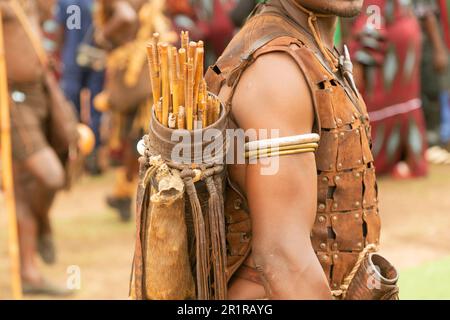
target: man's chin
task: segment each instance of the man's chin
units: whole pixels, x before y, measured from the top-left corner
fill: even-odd
[[[337,16],[345,18],[350,18],[355,17],[361,14],[362,10],[362,6],[355,6],[357,7],[348,8],[336,13]]]
[[[346,18],[352,18],[358,16],[363,11],[360,9],[354,9],[356,10],[341,12],[343,13],[339,13],[335,14],[339,17]]]

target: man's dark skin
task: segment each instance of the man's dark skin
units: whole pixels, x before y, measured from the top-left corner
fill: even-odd
[[[255,0],[240,0],[238,4],[233,10],[230,15],[233,22],[236,27],[241,27],[245,23],[246,19],[255,7],[257,5],[257,1]]]
[[[261,175],[261,164],[230,166],[230,176],[246,194],[252,216],[253,243],[251,256],[245,264],[258,268],[267,282],[266,288],[244,279],[237,278],[230,284],[229,299],[259,299],[267,297],[271,299],[332,299],[331,292],[325,275],[311,244],[310,235],[315,220],[317,208],[317,172],[314,154],[291,155],[268,161],[279,161],[279,170],[277,174],[268,176]],[[233,98],[233,115],[239,127],[245,130],[252,129],[280,129],[280,137],[312,133],[314,120],[313,101],[306,81],[296,63],[287,55],[280,53],[270,53],[259,58],[244,72]],[[349,17],[357,15],[362,8],[363,0],[293,0],[315,13],[331,15],[317,20],[321,37],[326,47],[333,51],[333,40],[338,16]],[[295,19],[308,30],[307,15],[290,2]],[[229,88],[223,88],[219,95],[223,98],[227,96]],[[279,81],[273,79],[284,79]]]
[[[425,31],[429,37],[433,48],[433,62],[435,70],[440,74],[444,73],[447,69],[448,65],[448,56],[447,49],[445,44],[440,30],[439,29],[439,23],[437,18],[434,12],[429,12],[424,16],[423,26]]]
[[[38,223],[40,216],[48,214],[48,210],[36,210],[37,205],[41,208],[50,208],[56,192],[65,186],[65,175],[63,167],[56,153],[50,146],[46,146],[22,161],[13,160],[14,178],[19,234],[22,279],[24,284],[35,286],[43,285],[44,279],[38,268],[36,257],[38,228]],[[44,70],[26,33],[16,18],[7,1],[0,0],[0,9],[3,15],[7,73],[9,83],[21,84],[42,81]],[[35,30],[39,30],[39,21],[38,10],[26,12]],[[31,195],[41,202],[31,201]]]
[[[138,25],[138,13],[136,10],[139,4],[143,2],[142,0],[126,1],[128,0],[103,0],[103,6],[105,7],[105,11],[110,13],[105,24],[101,29],[97,29],[95,35],[95,39],[98,45],[105,47],[107,49],[112,49],[128,42],[134,40]]]

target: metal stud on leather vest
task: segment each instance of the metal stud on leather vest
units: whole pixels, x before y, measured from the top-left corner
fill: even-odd
[[[346,81],[329,71],[314,45],[305,32],[283,12],[273,9],[254,16],[234,39],[216,64],[208,70],[207,79],[209,87],[217,95],[223,86],[235,88],[244,70],[261,55],[273,52],[284,52],[294,59],[307,80],[313,97],[316,110],[316,130],[321,136],[320,145],[316,155],[318,182],[317,217],[311,236],[314,249],[327,276],[332,290],[338,289],[345,278],[354,266],[359,254],[368,244],[379,244],[380,228],[375,171],[370,146],[370,128],[365,104]],[[236,271],[248,255],[251,242],[251,228],[248,211],[245,210],[245,200],[241,199],[233,192],[227,199],[226,210],[228,242],[228,278]],[[230,108],[233,95],[228,100]]]

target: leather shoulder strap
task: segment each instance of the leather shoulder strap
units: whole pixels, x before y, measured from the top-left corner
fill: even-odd
[[[282,37],[273,41],[266,47],[264,47],[254,53],[254,58],[255,60],[262,55],[275,52],[282,52],[290,56],[295,61],[305,80],[308,86],[314,109],[315,115],[314,133],[321,134],[321,129],[318,108],[316,97],[316,91],[320,83],[328,79],[327,75],[317,70],[321,70],[320,65],[315,58],[315,55],[306,47],[299,40],[288,37]],[[310,64],[316,64],[313,66]]]
[[[241,77],[245,70],[261,56],[267,54],[274,52],[282,52],[287,54],[292,57],[300,69],[308,84],[313,101],[316,115],[316,121],[314,131],[320,134],[320,125],[315,98],[315,91],[321,79],[326,79],[326,71],[320,65],[310,48],[310,39],[304,34],[292,26],[292,24],[284,17],[278,14],[271,12],[264,12],[251,18],[243,29],[230,44],[216,64],[210,67],[207,73],[206,78],[209,88],[213,93],[218,94],[225,85],[231,89],[227,97],[225,97],[224,102],[227,108],[231,110],[231,103]],[[302,54],[298,54],[298,50],[301,50]],[[305,59],[312,60],[307,62]]]
[[[273,51],[278,51],[273,46],[288,46],[294,43],[302,45],[309,42],[306,36],[296,30],[283,16],[270,12],[264,12],[251,18],[239,35],[235,38],[239,39],[233,41],[225,51],[216,64],[209,69],[215,74],[207,76],[208,85],[216,95],[225,82],[229,87],[233,87],[238,81],[244,70],[248,68],[257,58],[256,52],[263,48],[267,48],[266,53]]]
[[[253,54],[259,49],[278,37],[282,36],[282,32],[281,34],[276,32],[265,35],[253,42],[251,46],[244,52],[240,55],[240,59],[238,63],[234,65],[228,65],[228,60],[226,56],[222,56],[218,61],[218,62],[210,67],[207,72],[206,79],[210,89],[213,93],[218,94],[221,88],[226,81],[229,86],[232,86],[236,79],[232,75],[236,76],[239,71],[244,70],[249,66],[252,59]]]
[[[226,105],[231,107],[231,101],[243,72],[260,56],[265,53],[280,51],[274,46],[268,45],[277,39],[281,38],[283,34],[272,33],[274,34],[269,34],[257,40],[251,45],[249,49],[241,55],[240,63],[231,70],[228,75],[227,81],[227,85],[232,88],[229,96],[226,100]],[[265,52],[260,52],[262,48],[266,48]]]

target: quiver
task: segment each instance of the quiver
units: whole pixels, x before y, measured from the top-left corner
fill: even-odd
[[[140,160],[140,180],[137,201],[137,234],[131,294],[134,299],[165,300],[189,299],[208,300],[225,299],[227,286],[226,263],[227,259],[224,206],[224,192],[226,177],[225,159],[227,147],[226,142],[226,134],[228,115],[223,106],[221,115],[216,123],[208,128],[192,131],[170,129],[160,124],[153,111],[149,132],[144,138],[145,151]],[[188,154],[184,154],[183,159],[174,157],[173,152],[183,147]],[[183,142],[173,141],[174,135],[183,136]],[[210,135],[205,143],[201,138],[207,130]],[[204,153],[211,151],[208,156]]]

